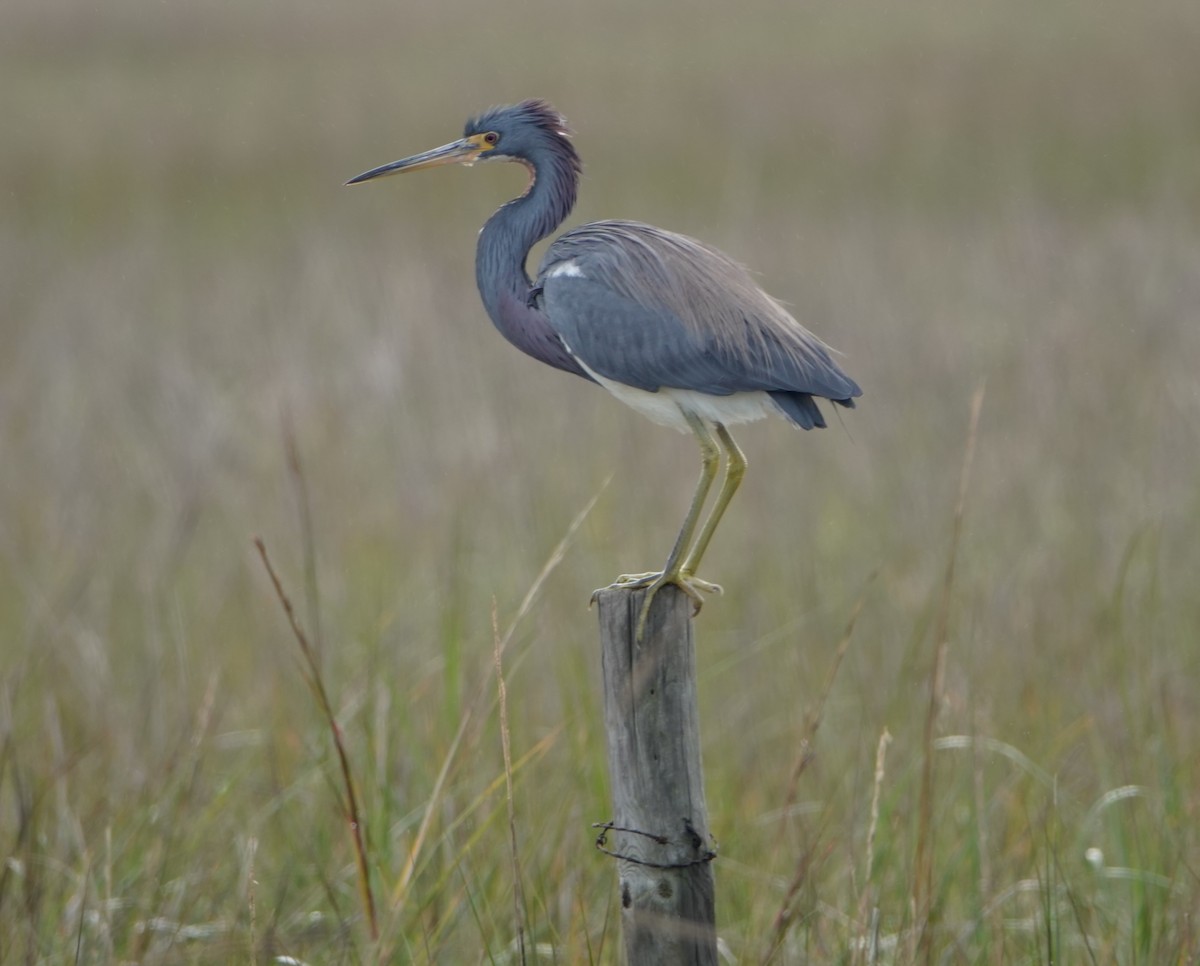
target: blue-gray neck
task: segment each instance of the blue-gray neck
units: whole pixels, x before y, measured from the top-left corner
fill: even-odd
[[[546,157],[527,162],[533,170],[532,183],[524,195],[505,204],[494,213],[480,232],[476,255],[476,280],[482,300],[490,318],[504,337],[520,350],[544,363],[587,378],[576,362],[565,350],[544,314],[528,305],[528,296],[532,283],[526,271],[527,256],[534,244],[551,233],[567,216],[575,202],[579,172],[569,158]]]

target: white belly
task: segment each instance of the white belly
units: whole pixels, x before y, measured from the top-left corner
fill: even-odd
[[[729,425],[758,420],[780,412],[767,393],[762,391],[740,392],[724,396],[717,396],[690,390],[664,387],[655,392],[646,391],[611,380],[597,374],[581,362],[581,366],[602,386],[618,399],[654,422],[686,433],[692,432],[682,412],[687,411],[698,416],[707,423]]]

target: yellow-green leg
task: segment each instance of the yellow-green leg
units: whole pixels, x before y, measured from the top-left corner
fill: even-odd
[[[651,604],[659,589],[667,584],[674,584],[690,597],[698,611],[703,602],[702,592],[709,593],[720,592],[720,586],[696,578],[682,566],[682,562],[691,558],[687,552],[709,492],[719,469],[721,449],[699,417],[687,411],[682,411],[701,448],[702,469],[690,506],[663,571],[641,574],[620,576],[611,586],[629,589],[648,588],[634,633],[640,640]]]
[[[719,522],[743,479],[747,465],[746,458],[724,425],[717,423],[716,427],[717,433],[724,446],[727,457],[727,466],[725,479],[710,513],[682,567],[682,574],[689,577],[694,574],[711,540]]]

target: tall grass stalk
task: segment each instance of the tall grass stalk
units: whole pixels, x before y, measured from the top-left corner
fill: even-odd
[[[968,430],[953,517],[953,527],[934,632],[935,652],[930,672],[928,704],[923,727],[922,763],[913,885],[914,931],[918,939],[918,956],[929,966],[933,961],[935,947],[931,919],[933,912],[933,852],[934,760],[936,724],[941,703],[949,636],[950,615],[956,564],[968,487],[985,387],[981,384],[972,395]]]
[[[502,664],[502,651],[495,599],[492,600],[492,617],[496,682],[499,707],[499,723],[503,758],[511,865],[513,885],[514,920],[520,964],[526,966],[525,930],[526,915],[524,891],[517,838],[517,828],[513,793],[512,764],[508,718],[507,697]]]
[[[802,775],[815,754],[814,743],[820,727],[825,707],[833,688],[837,675],[852,639],[855,625],[865,604],[869,587],[878,574],[873,572],[855,604],[834,652],[833,658],[816,702],[806,713],[798,746],[797,756],[791,770],[781,812],[782,821],[790,821]],[[773,921],[772,932],[762,957],[763,964],[773,961],[782,948],[795,915],[794,904],[798,893],[804,882],[813,858],[814,840],[799,856],[791,879]]]
[[[294,608],[272,564],[263,540],[256,536],[254,543],[301,653],[303,662],[302,674],[316,701],[318,708],[330,732],[338,760],[344,797],[340,804],[351,835],[356,863],[359,893],[371,940],[377,944],[380,938],[380,934],[367,854],[366,837],[353,774],[344,736],[326,689],[318,656],[297,619]]]

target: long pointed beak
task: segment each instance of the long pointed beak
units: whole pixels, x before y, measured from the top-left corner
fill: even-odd
[[[377,167],[360,174],[346,182],[347,186],[379,178],[440,165],[460,163],[470,164],[478,158],[481,152],[480,146],[472,138],[464,138],[422,153]]]

